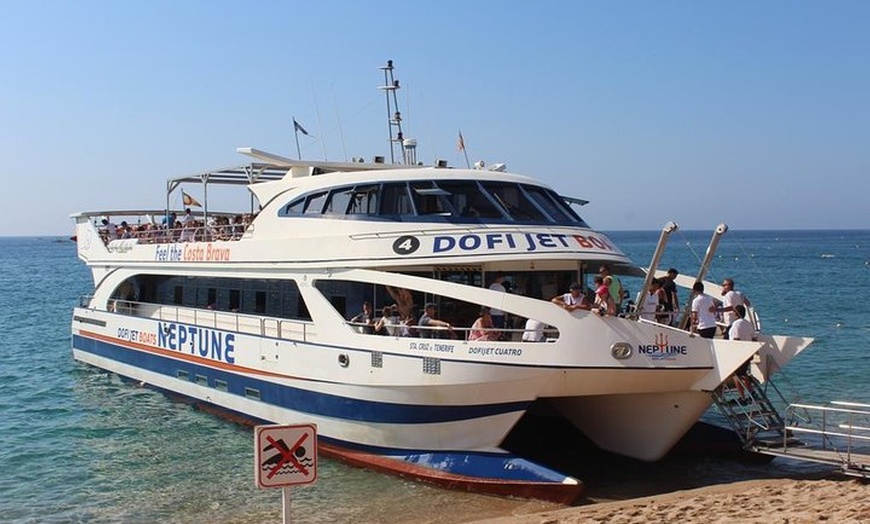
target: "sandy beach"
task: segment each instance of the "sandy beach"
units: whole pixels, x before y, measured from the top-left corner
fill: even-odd
[[[821,479],[771,479],[742,481],[625,500],[602,502],[532,514],[508,516],[478,521],[475,524],[576,524],[597,523],[620,524],[661,523],[704,524],[728,523],[803,524],[824,522],[841,524],[870,523],[870,482],[843,476],[830,476]]]

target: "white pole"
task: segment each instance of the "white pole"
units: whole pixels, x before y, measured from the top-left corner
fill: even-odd
[[[290,524],[292,519],[291,502],[291,488],[288,486],[284,486],[282,489],[282,491],[283,521],[282,519],[283,524]]]

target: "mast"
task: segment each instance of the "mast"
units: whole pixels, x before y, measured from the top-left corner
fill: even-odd
[[[399,81],[394,78],[393,71],[394,69],[392,60],[388,60],[386,66],[379,67],[384,73],[384,85],[380,88],[385,92],[388,121],[388,131],[390,147],[390,157],[391,163],[396,163],[395,147],[398,147],[402,154],[402,163],[407,165],[408,161],[404,147],[403,146],[404,138],[402,130],[402,119],[401,114],[398,108],[397,96],[396,92],[400,89]]]
[[[647,271],[639,296],[635,309],[631,316],[632,320],[640,317],[643,307],[660,260],[670,235],[672,233],[678,229],[677,224],[671,221],[666,224],[663,228],[651,262]]]

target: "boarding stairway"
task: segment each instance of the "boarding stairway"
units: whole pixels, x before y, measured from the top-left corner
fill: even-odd
[[[745,389],[742,401],[738,390],[730,379],[712,393],[714,402],[740,439],[745,449],[757,453],[825,464],[837,467],[843,474],[870,479],[870,405],[847,402],[833,401],[827,406],[793,403],[789,404],[779,389],[769,380],[761,384],[754,376],[745,376],[743,382]],[[782,413],[776,406],[786,406]]]

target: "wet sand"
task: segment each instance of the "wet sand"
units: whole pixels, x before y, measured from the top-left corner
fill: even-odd
[[[804,524],[824,522],[841,524],[864,523],[870,522],[870,485],[867,481],[841,476],[831,476],[821,479],[770,479],[741,481],[632,499],[594,503],[586,505],[531,514],[506,516],[477,521],[476,524],[563,524],[596,523],[629,524],[654,523],[711,524],[724,523]]]

